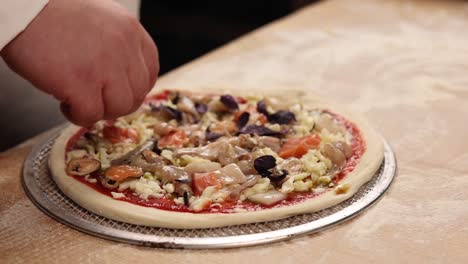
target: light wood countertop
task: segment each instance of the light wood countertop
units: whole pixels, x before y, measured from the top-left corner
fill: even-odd
[[[41,140],[36,137],[0,155],[0,263],[7,263],[240,263],[468,263],[468,3],[463,1],[329,0],[306,8],[288,17],[277,21],[162,77],[155,88],[209,89],[214,90],[227,89],[243,90],[247,88],[266,93],[271,90],[284,91],[285,96],[294,91],[312,92],[365,115],[373,125],[390,143],[396,152],[399,168],[398,174],[391,188],[380,202],[355,219],[322,232],[284,242],[239,249],[213,250],[174,250],[139,247],[109,241],[87,235],[58,223],[38,210],[25,195],[20,183],[22,162],[33,146]]]

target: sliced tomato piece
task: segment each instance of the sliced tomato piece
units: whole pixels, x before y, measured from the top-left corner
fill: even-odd
[[[186,133],[182,130],[179,129],[172,132],[161,138],[158,142],[158,147],[162,148],[165,147],[169,146],[178,148],[183,147],[184,143],[187,141],[187,137]]]
[[[236,99],[239,104],[243,104],[247,103],[247,101],[244,97],[238,96],[236,96]]]
[[[136,130],[131,128],[120,128],[113,125],[109,126],[107,126],[103,128],[103,134],[104,138],[109,140],[113,144],[121,142],[131,142],[135,143],[139,142],[139,136]]]
[[[294,138],[287,140],[279,151],[278,155],[283,158],[287,158],[294,157],[299,158],[308,152],[308,150],[317,148],[320,143],[320,138],[317,134],[313,134],[299,138]]]
[[[170,91],[168,90],[164,90],[159,93],[152,95],[146,98],[145,101],[146,103],[156,101],[167,100],[170,93]]]
[[[193,187],[194,191],[197,196],[201,195],[206,188],[210,186],[215,186],[220,189],[222,186],[221,181],[219,180],[214,172],[208,172],[206,173],[194,173],[193,178]]]

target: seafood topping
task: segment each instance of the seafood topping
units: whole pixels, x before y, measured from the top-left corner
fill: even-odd
[[[72,159],[68,164],[67,169],[67,173],[73,175],[84,176],[96,171],[100,168],[101,164],[98,160],[91,158],[75,158],[77,159]]]
[[[88,181],[88,185],[95,184],[102,193],[112,190],[112,197],[117,191],[120,199],[146,206],[187,212],[209,212],[230,213],[237,209],[255,210],[300,200],[313,195],[321,189],[336,190],[337,195],[347,192],[348,186],[337,187],[345,172],[349,172],[365,150],[365,144],[353,127],[352,123],[337,115],[322,109],[307,109],[302,105],[266,97],[259,98],[254,96],[243,98],[226,94],[221,96],[197,95],[184,92],[165,92],[153,98],[135,113],[109,121],[101,121],[84,132],[73,141],[65,156],[67,163],[66,172],[77,180]]]

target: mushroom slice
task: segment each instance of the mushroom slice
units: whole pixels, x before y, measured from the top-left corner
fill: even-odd
[[[184,169],[169,165],[162,167],[162,174],[163,182],[169,182],[174,184],[175,188],[175,192],[180,196],[184,195],[188,197],[189,196],[193,194],[193,192],[191,186],[192,179],[189,175]]]
[[[227,142],[223,141],[217,141],[212,143],[211,143],[201,147],[191,148],[184,148],[176,149],[174,153],[174,157],[180,157],[183,155],[188,155],[195,156],[214,161],[219,155],[219,153],[223,151]]]
[[[237,164],[229,164],[219,170],[220,171],[220,175],[218,177],[224,185],[237,184],[241,184],[246,181],[246,177]]]
[[[329,143],[328,143],[324,145],[322,154],[332,161],[332,163],[338,167],[340,167],[344,165],[346,161],[346,157],[345,155],[340,149]]]
[[[208,145],[200,147],[192,148],[181,148],[177,149],[173,152],[174,157],[180,157],[184,155],[196,156],[199,157],[207,159],[213,160],[217,157],[216,156],[217,153],[212,153],[209,148],[209,143]]]
[[[237,154],[237,150],[231,145],[227,143],[223,145],[222,145],[220,149],[219,150],[218,159],[220,164],[224,166],[229,164],[237,162],[239,157],[239,154]]]
[[[290,157],[292,158],[289,158],[280,163],[278,166],[281,170],[285,170],[289,172],[288,173],[293,175],[296,174],[302,173],[304,170],[304,166],[303,162],[299,159],[294,157]]]
[[[279,138],[267,136],[262,136],[258,138],[258,142],[262,145],[271,149],[275,152],[279,152],[279,151],[281,148],[280,142]]]
[[[145,172],[150,172],[156,175],[158,175],[161,173],[162,167],[166,165],[167,161],[162,157],[158,156],[157,159],[155,156],[154,162],[150,162],[142,155],[137,156],[134,160],[133,159],[130,165],[133,166],[139,167]]]
[[[83,176],[91,173],[96,171],[100,168],[101,164],[97,159],[89,158],[76,158],[71,160],[68,164],[67,169],[67,173],[73,175]]]
[[[162,175],[161,175],[164,182],[167,182],[174,183],[175,181],[183,183],[190,183],[192,179],[184,169],[170,165],[167,165],[162,167]]]
[[[150,163],[155,163],[160,161],[161,159],[161,157],[154,152],[148,149],[146,149],[142,151],[142,154],[145,160]]]
[[[227,190],[229,194],[227,198],[228,201],[236,201],[239,199],[240,195],[241,192],[250,187],[251,187],[257,183],[257,182],[261,177],[260,175],[252,174],[251,175],[247,175],[245,179],[247,179],[241,184],[232,186],[227,188]]]
[[[181,96],[183,97],[179,97],[177,104],[178,111],[179,110],[183,112],[192,114],[198,117],[198,113],[194,103],[191,99],[185,96]]]
[[[245,149],[250,150],[257,146],[258,142],[257,139],[256,139],[252,137],[248,134],[242,134],[238,136],[238,142],[233,142],[236,143],[237,143],[238,146]]]
[[[192,132],[189,136],[189,144],[191,144],[195,147],[197,147],[203,145],[206,141],[205,133],[201,131],[194,131],[196,132]]]
[[[249,160],[240,160],[240,161],[236,163],[239,167],[242,172],[246,175],[252,174],[256,174],[257,173],[254,167],[253,166],[252,162]]]
[[[177,182],[177,180],[174,184],[175,188],[175,192],[180,196],[187,196],[188,198],[193,195],[193,191],[190,184],[186,183]]]
[[[315,124],[315,126],[318,131],[323,131],[321,130],[326,129],[331,133],[335,133],[342,132],[342,130],[338,124],[336,123],[331,115],[327,113],[323,113],[325,114],[320,115]]]
[[[204,173],[221,169],[221,165],[220,164],[216,162],[206,161],[201,161],[199,162],[193,162],[184,167],[185,172],[186,172],[191,175],[195,173]]]
[[[154,134],[161,136],[161,137],[166,135],[176,130],[176,127],[173,126],[166,122],[157,122],[153,127]]]
[[[334,142],[333,145],[337,148],[341,150],[346,157],[346,158],[350,158],[353,154],[353,152],[352,147],[345,142],[339,141],[338,142]]]

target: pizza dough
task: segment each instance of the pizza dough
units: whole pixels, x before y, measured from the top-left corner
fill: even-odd
[[[155,226],[167,228],[189,229],[198,228],[208,228],[276,220],[299,214],[315,212],[338,204],[350,198],[365,183],[371,179],[381,165],[383,158],[383,148],[382,139],[369,125],[366,121],[359,117],[349,115],[347,111],[336,111],[337,107],[312,99],[307,103],[307,98],[303,104],[312,108],[330,109],[354,123],[359,129],[366,143],[366,149],[355,168],[342,179],[337,187],[318,196],[299,203],[283,207],[267,209],[259,211],[228,213],[193,213],[162,210],[138,205],[114,199],[95,190],[66,174],[66,146],[71,137],[79,131],[79,127],[71,125],[64,129],[53,145],[49,159],[49,165],[53,178],[63,193],[81,206],[97,214],[111,219],[138,225]],[[338,190],[346,185],[345,191]]]

